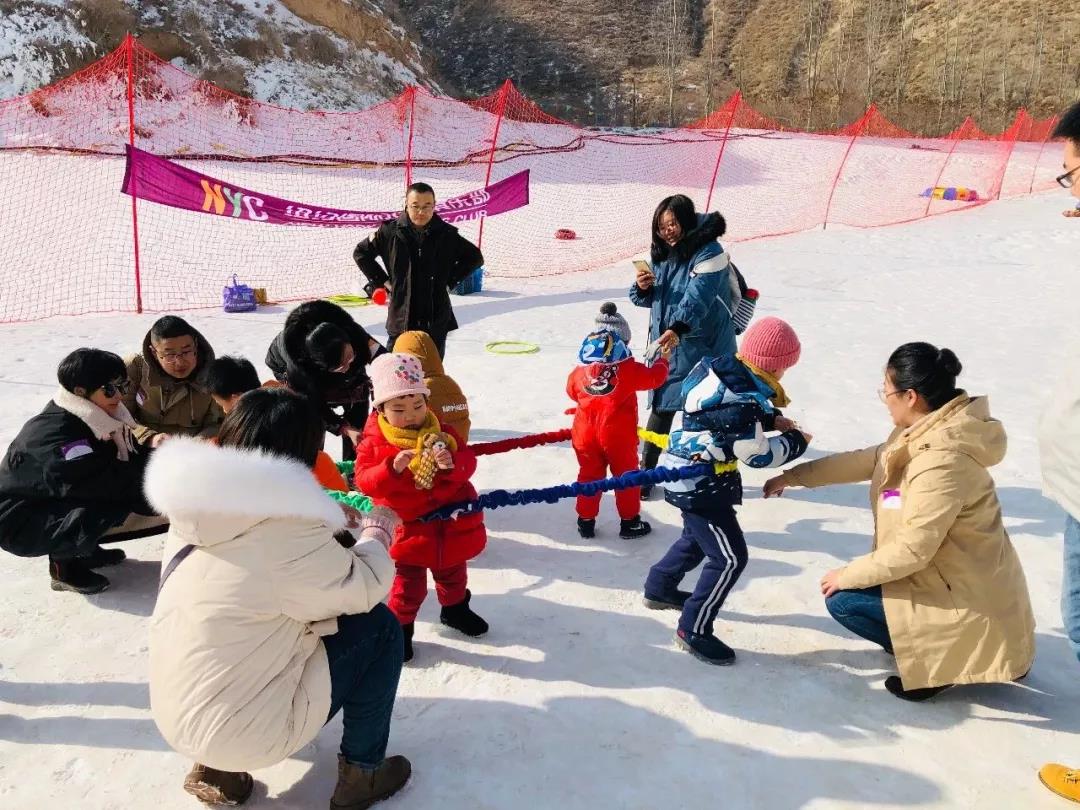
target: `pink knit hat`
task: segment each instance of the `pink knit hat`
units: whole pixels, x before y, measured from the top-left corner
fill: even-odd
[[[774,374],[784,371],[797,364],[801,353],[801,344],[796,334],[790,325],[778,318],[770,316],[752,323],[743,336],[739,353],[743,358],[764,371]]]
[[[373,403],[375,407],[397,397],[412,394],[430,395],[430,391],[425,383],[423,369],[420,361],[416,356],[400,353],[386,353],[375,358],[368,366],[368,374],[372,383],[373,395]]]

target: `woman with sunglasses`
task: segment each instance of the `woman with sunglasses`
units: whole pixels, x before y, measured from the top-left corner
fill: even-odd
[[[829,613],[847,629],[894,654],[899,674],[884,681],[888,692],[907,701],[923,701],[956,684],[1009,682],[1026,676],[1035,655],[1034,620],[1022,565],[1004,527],[1001,508],[989,468],[1003,461],[1006,449],[1005,427],[991,416],[986,397],[972,397],[955,386],[962,365],[953,352],[924,343],[909,343],[898,348],[889,359],[880,395],[896,428],[882,446],[834,455],[796,466],[765,484],[765,497],[779,496],[789,486],[813,487],[869,481],[875,528],[873,551],[822,577],[821,588]]]
[[[132,431],[136,424],[121,400],[128,387],[125,364],[118,354],[82,347],[68,355],[59,365],[57,376],[61,386],[42,412],[28,421],[11,444],[0,467],[0,548],[22,557],[48,556],[53,590],[93,594],[107,589],[109,581],[94,570],[124,561],[123,550],[100,548],[102,542],[116,542],[165,531],[165,523],[146,502],[141,488],[147,453],[134,440]]]

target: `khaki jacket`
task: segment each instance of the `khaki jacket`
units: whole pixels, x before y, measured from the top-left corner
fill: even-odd
[[[451,426],[464,442],[468,443],[471,426],[468,403],[461,389],[455,381],[445,373],[444,367],[433,341],[425,331],[409,331],[401,334],[394,343],[394,351],[413,355],[420,359],[425,375],[425,382],[430,390],[429,405],[436,415],[441,424]]]
[[[137,441],[144,444],[157,433],[212,437],[216,435],[224,418],[223,413],[210,394],[206,379],[210,363],[214,360],[214,353],[208,341],[197,330],[194,335],[199,354],[195,371],[186,380],[178,380],[168,375],[162,368],[153,352],[149,332],[145,335],[142,353],[126,359],[130,389],[124,397],[124,403],[138,424],[134,432]]]
[[[1001,507],[988,468],[1003,460],[1006,450],[1006,434],[1001,423],[991,418],[987,398],[970,398],[964,393],[906,430],[896,430],[882,446],[835,455],[794,467],[783,475],[786,484],[813,487],[869,480],[875,527],[873,551],[845,566],[839,579],[842,590],[882,586],[885,612],[901,678],[906,689],[951,684],[1010,681],[1028,672],[1034,657],[1034,620],[1022,565],[1002,523]]]
[[[155,451],[147,468],[145,485],[149,501],[172,522],[162,558],[165,566],[189,543],[196,547],[174,569],[159,593],[150,627],[150,694],[152,715],[163,736],[174,749],[198,762],[219,770],[248,771],[276,764],[310,742],[328,719],[331,696],[329,664],[321,637],[336,633],[338,615],[366,613],[386,597],[396,569],[382,543],[361,537],[352,549],[343,548],[332,536],[346,522],[339,506],[322,491],[309,469],[297,462],[178,437]]]

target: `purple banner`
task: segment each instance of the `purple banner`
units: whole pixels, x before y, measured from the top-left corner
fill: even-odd
[[[400,215],[400,211],[358,211],[329,208],[290,201],[230,184],[128,145],[122,192],[140,199],[185,210],[238,219],[287,225],[373,228]],[[525,170],[487,187],[444,200],[436,204],[436,211],[444,221],[456,223],[490,217],[522,207],[529,203],[529,171]]]

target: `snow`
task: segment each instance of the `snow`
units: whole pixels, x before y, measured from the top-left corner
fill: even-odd
[[[747,471],[748,499],[740,514],[752,552],[749,568],[720,615],[716,630],[740,655],[734,668],[709,668],[674,648],[675,614],[649,612],[639,602],[644,574],[677,534],[678,512],[659,501],[644,504],[655,533],[639,541],[620,541],[612,501],[605,499],[595,541],[577,538],[572,503],[507,508],[488,513],[489,549],[470,566],[474,606],[493,626],[485,639],[465,640],[441,629],[433,595],[419,614],[415,661],[404,670],[391,733],[391,749],[413,759],[414,781],[388,808],[770,808],[1059,808],[1062,802],[1040,786],[1034,773],[1046,761],[1080,762],[1080,704],[1074,698],[1079,668],[1063,637],[1059,609],[1062,513],[1040,494],[1034,424],[1080,331],[1074,312],[1080,225],[1059,215],[1071,203],[1059,194],[1005,201],[905,226],[872,230],[829,229],[734,246],[732,255],[762,296],[758,311],[787,318],[803,336],[803,361],[784,381],[795,402],[789,412],[815,435],[811,456],[880,442],[890,427],[876,394],[885,357],[901,342],[920,338],[953,348],[964,363],[963,385],[989,397],[1010,434],[1010,453],[995,472],[1008,525],[1026,570],[1038,626],[1038,659],[1024,684],[957,688],[927,705],[904,704],[882,690],[891,659],[843,631],[825,613],[818,587],[820,574],[867,550],[871,525],[864,486],[843,486],[766,502],[756,495],[764,474]],[[158,577],[161,541],[127,543],[132,561],[110,572],[113,588],[91,599],[49,591],[45,561],[0,557],[0,806],[19,810],[45,806],[194,808],[179,786],[190,764],[167,748],[147,711],[147,628]],[[625,302],[632,269],[626,261],[601,271],[537,280],[499,280],[492,290],[454,301],[462,327],[448,342],[448,368],[470,396],[476,442],[564,427],[564,381],[601,301],[616,300],[634,327],[636,352],[644,347],[647,313]],[[134,351],[152,316],[90,316],[0,327],[0,446],[50,397],[57,360],[79,344]],[[325,807],[334,783],[340,721],[335,719],[314,743],[280,765],[259,772],[253,807]],[[480,459],[479,489],[537,486],[574,480],[573,452],[562,444]],[[191,314],[219,351],[244,354],[259,364],[286,311],[272,306],[252,315]],[[541,353],[513,358],[484,353],[484,343],[498,338],[537,342]],[[357,320],[381,336],[383,309],[354,309]]]

